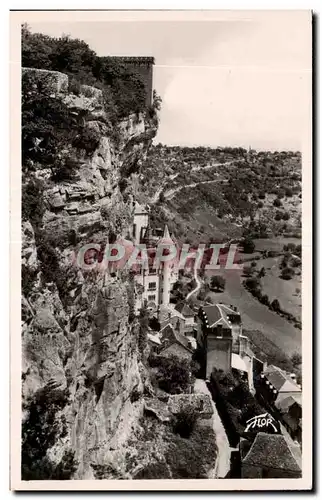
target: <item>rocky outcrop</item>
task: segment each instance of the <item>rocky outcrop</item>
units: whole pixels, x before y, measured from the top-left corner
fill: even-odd
[[[23,291],[22,304],[23,317],[22,338],[22,390],[24,403],[38,390],[49,385],[68,389],[71,398],[62,411],[67,424],[67,433],[48,450],[47,456],[57,464],[67,450],[73,450],[78,465],[74,475],[75,479],[93,478],[100,465],[123,460],[125,452],[123,448],[144,409],[142,395],[149,384],[137,346],[137,324],[129,319],[128,278],[125,271],[116,276],[101,272],[85,271],[76,266],[74,257],[82,245],[94,242],[104,242],[111,237],[126,237],[131,230],[134,189],[132,179],[146,154],[152,136],[156,131],[143,113],[127,117],[113,130],[104,109],[101,90],[82,85],[79,95],[68,93],[68,77],[54,72],[24,69],[25,76],[30,72],[48,85],[48,92],[64,102],[77,113],[84,110],[88,111],[85,125],[95,131],[98,145],[91,155],[81,154],[78,159],[76,176],[68,181],[53,182],[49,169],[34,167],[33,176],[43,183],[43,216],[37,227],[28,220],[23,221],[22,236]],[[27,183],[31,179],[26,176],[22,181]]]

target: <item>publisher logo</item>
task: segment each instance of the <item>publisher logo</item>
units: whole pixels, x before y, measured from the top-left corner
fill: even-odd
[[[274,431],[274,432],[278,433],[278,429],[275,425],[276,422],[273,419],[268,413],[264,413],[264,414],[256,416],[250,419],[246,422],[246,427],[244,432],[247,432],[251,430],[263,430],[264,427],[268,428],[271,427]]]

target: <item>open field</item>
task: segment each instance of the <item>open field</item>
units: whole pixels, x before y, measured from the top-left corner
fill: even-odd
[[[274,238],[255,239],[253,240],[255,244],[255,250],[257,251],[272,250],[270,251],[282,252],[283,250],[283,246],[290,243],[295,243],[293,244],[297,245],[301,244],[301,240],[298,238],[276,237],[272,237]]]
[[[288,355],[294,352],[300,352],[301,348],[301,330],[297,329],[285,319],[267,308],[269,307],[262,304],[247,291],[242,284],[241,271],[231,270],[220,270],[220,274],[226,279],[226,285],[224,293],[209,292],[214,302],[222,302],[237,306],[241,314],[244,328],[250,330],[259,330],[270,340]]]
[[[258,270],[264,267],[266,271],[266,275],[261,279],[262,293],[268,295],[270,302],[276,298],[279,300],[282,310],[290,313],[299,320],[301,320],[301,293],[296,292],[297,289],[301,290],[301,275],[296,275],[290,280],[284,280],[279,277],[281,272],[279,266],[281,258],[270,258],[266,259],[257,260],[257,268]]]

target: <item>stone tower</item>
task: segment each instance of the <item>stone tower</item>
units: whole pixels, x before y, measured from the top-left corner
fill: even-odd
[[[163,262],[163,266],[161,272],[161,298],[160,303],[166,307],[170,302],[171,278],[171,269],[173,265],[173,261],[167,261]],[[159,245],[174,245],[174,243],[170,236],[167,224],[165,227],[163,236],[159,242]]]
[[[153,66],[155,62],[154,57],[149,57],[139,56],[135,57],[127,56],[109,56],[108,58],[116,61],[121,63],[125,65],[129,71],[139,74],[144,84],[146,92],[146,105],[151,106],[153,99]]]

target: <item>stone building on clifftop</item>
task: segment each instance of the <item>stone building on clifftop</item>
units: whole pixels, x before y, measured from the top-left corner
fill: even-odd
[[[154,267],[153,263],[156,257],[157,246],[166,248],[170,246],[176,246],[170,235],[167,225],[161,230],[152,230],[149,224],[149,214],[147,209],[136,203],[134,211],[133,232],[133,236],[135,245],[146,245],[149,262],[148,268],[142,265],[137,267],[135,278],[135,310],[137,314],[145,304],[152,309],[157,309],[161,306],[168,306],[170,302],[170,292],[174,283],[178,280],[178,267],[174,258],[172,262],[161,262],[159,268]]]
[[[128,68],[128,70],[134,73],[138,73],[142,79],[145,86],[146,92],[146,105],[151,107],[153,96],[153,66],[155,62],[154,57],[142,57],[114,56],[108,58],[110,59],[123,64]]]

